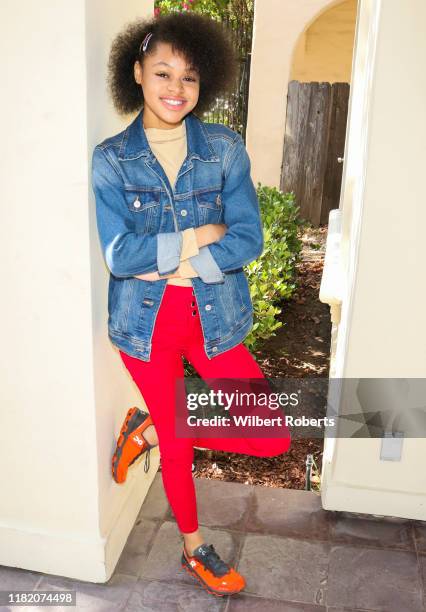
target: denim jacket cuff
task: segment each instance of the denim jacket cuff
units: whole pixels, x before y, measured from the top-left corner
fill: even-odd
[[[183,239],[182,235],[182,231],[178,232],[166,232],[157,234],[157,267],[159,275],[163,275],[175,272],[179,266]]]
[[[198,255],[192,256],[188,260],[203,282],[208,283],[212,283],[223,282],[225,277],[221,270],[215,261],[207,246],[204,246],[199,249]]]

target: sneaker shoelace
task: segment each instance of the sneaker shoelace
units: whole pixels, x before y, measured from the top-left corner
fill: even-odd
[[[151,447],[148,447],[147,451],[146,449],[146,454],[144,466],[144,471],[146,474],[149,470],[150,466],[150,455]]]
[[[142,451],[135,457],[133,459],[129,464],[129,467],[135,462],[137,461],[142,453],[145,453],[144,472],[146,473],[149,471],[150,467],[150,453],[151,449],[158,445],[156,444],[152,445],[145,440],[148,444],[148,448],[144,451]],[[143,438],[143,433],[142,436]]]
[[[222,560],[215,550],[212,544],[205,547],[206,553],[197,557],[202,563],[205,569],[212,571],[216,576],[220,577],[228,573],[230,569],[230,566]]]
[[[142,433],[142,436],[148,445],[147,451],[141,451],[146,453],[144,465],[144,472],[147,473],[150,467],[150,452],[152,448],[157,445],[151,445],[146,439]],[[135,422],[135,428],[137,428],[148,416],[144,411],[140,411]],[[137,457],[129,464],[131,465],[138,457]]]

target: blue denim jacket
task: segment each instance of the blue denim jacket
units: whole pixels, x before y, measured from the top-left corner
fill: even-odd
[[[228,229],[221,240],[200,248],[199,255],[189,258],[199,276],[191,279],[198,306],[206,355],[211,358],[239,344],[248,335],[253,323],[253,308],[247,280],[243,267],[260,256],[264,247],[262,223],[256,191],[250,176],[250,161],[241,136],[224,125],[204,123],[191,112],[185,118],[187,141],[187,155],[179,171],[174,189],[149,146],[143,126],[142,109],[129,126],[117,135],[106,139],[95,147],[92,160],[92,184],[95,195],[97,224],[101,248],[110,274],[108,294],[108,332],[110,340],[125,353],[146,361],[150,360],[154,325],[166,287],[167,279],[148,281],[138,279],[133,276],[158,270],[160,275],[175,272],[179,266],[183,230],[211,223],[225,223]]]

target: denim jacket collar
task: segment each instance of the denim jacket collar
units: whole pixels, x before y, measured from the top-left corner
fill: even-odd
[[[142,156],[153,158],[153,154],[148,142],[143,124],[143,107],[141,110],[125,131],[118,155],[118,159],[123,161],[136,159]],[[185,121],[187,140],[187,155],[188,159],[195,158],[205,161],[219,161],[219,157],[215,153],[209,141],[207,132],[201,121],[191,112],[185,116]]]

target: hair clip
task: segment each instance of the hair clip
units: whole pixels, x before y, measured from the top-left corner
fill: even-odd
[[[153,34],[152,32],[149,32],[145,37],[141,44],[139,48],[139,54],[144,53],[146,51],[149,41]]]

